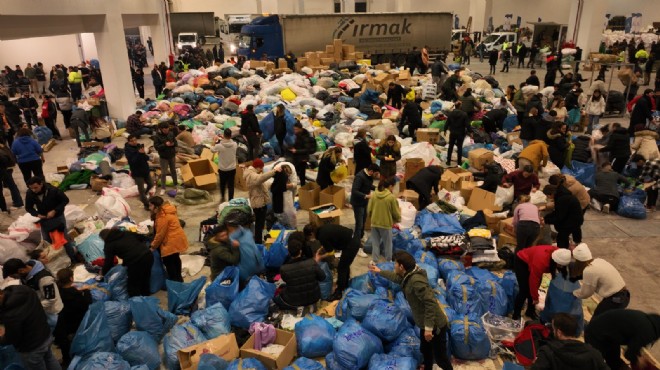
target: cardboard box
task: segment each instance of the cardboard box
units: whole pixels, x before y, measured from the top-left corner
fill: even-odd
[[[440,134],[440,130],[436,128],[422,128],[416,130],[417,142],[428,142],[432,144],[437,144],[439,140]]]
[[[357,53],[346,53],[348,54],[344,54],[344,60],[351,61],[355,61],[357,59],[356,54]]]
[[[298,193],[300,209],[305,210],[309,210],[319,205],[319,201],[320,187],[314,182],[307,182],[305,185],[299,188]]]
[[[446,190],[451,191],[456,191],[460,190],[460,185],[462,181],[471,181],[473,177],[472,178],[472,173],[461,168],[451,168],[444,171],[441,177],[440,183],[440,187]]]
[[[404,180],[407,180],[414,176],[420,170],[426,166],[424,160],[420,158],[406,158],[404,166],[405,170],[404,171]]]
[[[47,143],[42,145],[42,150],[45,152],[49,152],[57,143],[55,139],[50,139]]]
[[[373,78],[374,82],[374,83],[384,85],[382,84],[389,83],[389,81],[393,79],[391,75],[388,73],[381,73]]]
[[[323,57],[325,58],[321,58],[321,63],[324,65],[329,65],[335,61],[334,58],[328,57]]]
[[[328,54],[334,54],[334,45],[326,45],[325,48],[325,53]]]
[[[90,178],[90,182],[91,188],[94,191],[102,191],[103,188],[108,186],[110,181],[102,179],[95,175]]]
[[[495,217],[493,211],[489,209],[484,209],[483,211],[486,221],[488,227],[491,231],[494,234],[498,234],[500,229],[500,225],[501,221],[505,219],[507,217]]]
[[[503,233],[505,234],[500,234],[498,237],[497,247],[498,249],[502,248],[506,245],[511,245],[515,246],[517,245],[517,241],[515,236],[509,234]]]
[[[463,197],[466,203],[468,203],[470,198],[473,191],[477,186],[477,183],[472,181],[462,181],[460,185],[460,191],[461,197]]]
[[[484,148],[480,148],[472,150],[468,153],[468,159],[471,166],[479,171],[482,171],[485,165],[494,161],[494,156],[493,152],[488,150]]]
[[[68,166],[57,166],[56,169],[56,173],[61,174],[68,174],[70,171]]]
[[[414,208],[415,207],[418,211],[420,207],[419,204],[419,194],[416,192],[412,190],[408,189],[403,191],[401,196],[404,200],[409,202],[413,204]]]
[[[286,59],[282,58],[279,58],[278,61],[278,68],[280,69],[287,68],[288,66]]]
[[[250,161],[237,165],[236,169],[235,180],[235,188],[238,189],[245,191],[247,190],[247,187],[244,176],[244,172],[252,163],[252,161]]]
[[[345,200],[345,190],[343,187],[332,185],[320,191],[319,198],[319,204],[326,204],[330,203],[335,205],[337,209],[341,210],[344,206]]]
[[[184,184],[200,189],[213,190],[217,187],[218,175],[218,169],[216,164],[212,161],[213,155],[211,151],[205,148],[200,155],[200,159],[196,160],[190,161],[181,167],[181,173]]]
[[[240,349],[240,358],[255,358],[259,360],[270,370],[279,370],[283,369],[291,363],[296,355],[297,351],[297,345],[295,335],[295,333],[282,330],[276,328],[276,335],[274,344],[283,345],[284,348],[280,355],[276,357],[254,349],[255,335],[252,335],[244,345]]]
[[[388,71],[392,68],[391,67],[389,63],[380,63],[382,64],[377,64],[375,67],[376,70],[387,71]]]
[[[239,357],[239,348],[235,336],[232,332],[231,334],[223,335],[218,337],[198,344],[193,346],[182,349],[177,352],[177,356],[182,370],[190,370],[197,369],[201,355],[207,353],[214,354],[222,358],[227,361],[231,361]]]
[[[86,148],[89,147],[94,147],[99,149],[103,149],[106,144],[102,142],[94,141],[91,141],[87,142],[83,142],[81,143],[82,147]]]
[[[517,132],[512,132],[507,134],[506,137],[509,144],[509,145],[513,145],[515,143],[522,145],[522,141],[520,138],[520,131],[515,131]]]
[[[115,163],[116,166],[124,167],[124,166],[128,165],[128,163],[126,157],[122,157],[122,158],[117,160]]]
[[[266,70],[267,71],[271,71],[275,69],[275,63],[273,62],[268,61],[265,66]]]
[[[355,52],[356,59],[361,60],[363,60],[364,56],[364,52],[355,51],[357,52]],[[369,64],[370,66],[370,63]]]
[[[406,69],[407,70],[400,70],[399,72],[398,79],[401,80],[410,80],[411,77],[410,72],[410,71]]]
[[[333,57],[337,63],[342,60],[342,57],[343,43],[341,39],[334,39],[333,42],[333,48],[334,48],[333,53]]]
[[[505,219],[500,221],[499,232],[501,234],[509,234],[515,237],[515,233],[513,227],[513,218],[507,218]]]
[[[342,212],[339,208],[329,212],[318,213],[314,212],[329,206],[333,206],[333,204],[329,204],[323,204],[309,209],[309,222],[317,227],[328,223],[333,224],[340,224],[340,219]]]
[[[355,46],[353,45],[346,44],[342,45],[342,51],[344,55],[348,54],[355,53]]]
[[[250,60],[250,67],[251,69],[264,68],[266,62],[264,61],[254,60]]]
[[[477,211],[486,209],[495,210],[500,210],[495,204],[495,193],[489,192],[480,188],[476,187],[471,193],[469,202],[467,203],[467,207],[474,211]]]

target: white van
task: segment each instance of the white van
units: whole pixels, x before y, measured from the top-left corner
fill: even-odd
[[[517,37],[518,37],[517,33],[513,32],[494,32],[487,36],[482,42],[486,47],[486,51],[494,50],[501,50],[503,43],[507,42],[511,45],[517,42]]]

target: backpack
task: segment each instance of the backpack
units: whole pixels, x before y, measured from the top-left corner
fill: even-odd
[[[1,146],[0,147],[0,165],[4,168],[10,168],[15,166],[16,164],[16,160],[14,155],[8,147],[4,145],[3,145]]]
[[[538,349],[547,342],[550,336],[550,329],[544,325],[538,322],[529,322],[516,337],[514,341],[514,349],[517,361],[524,366],[531,366],[537,358]]]

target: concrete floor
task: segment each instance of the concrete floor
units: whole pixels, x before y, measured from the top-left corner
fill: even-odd
[[[660,213],[649,213],[647,220],[629,220],[616,215],[606,215],[590,211],[586,212],[586,220],[583,228],[584,242],[588,243],[595,257],[601,257],[613,263],[619,270],[626,281],[632,296],[630,308],[659,312],[660,297],[657,293],[660,289],[660,249],[656,249],[660,244]],[[178,205],[179,215],[187,224],[185,229],[190,241],[197,240],[199,222],[213,215],[219,201],[219,191],[212,192],[215,198],[214,202],[199,206]],[[77,151],[74,140],[69,138],[60,118],[58,124],[66,140],[60,142],[49,152],[45,154],[46,162],[44,167],[45,173],[54,172],[56,166],[66,164],[69,159],[75,160]],[[66,193],[73,204],[81,205],[91,217],[95,214],[94,203],[99,196],[89,190],[71,190]],[[517,85],[527,77],[529,70],[512,68],[509,73],[499,73],[499,65],[497,77],[501,85],[513,84]],[[148,218],[148,213],[142,207],[137,198],[128,198],[128,202],[132,208],[132,216],[138,222]],[[20,215],[24,213],[24,210],[16,210],[9,217],[4,213],[0,214],[0,232],[6,231],[9,224]],[[352,274],[359,275],[366,271],[369,259],[357,257],[354,263]],[[341,224],[351,227],[355,224],[351,209],[345,209],[341,218]],[[489,65],[474,60],[470,68],[486,75]],[[301,229],[308,221],[307,211],[298,211],[298,225]],[[21,191],[25,192],[25,185],[17,168],[14,177]],[[147,72],[146,93],[148,97],[153,97],[153,89]],[[660,347],[656,346],[650,350],[656,358],[660,358]],[[192,241],[189,252],[199,249],[202,244]],[[125,142],[125,138],[118,138],[112,141],[122,148]],[[613,83],[613,89],[622,90],[620,82],[616,79]],[[164,303],[167,296],[162,292],[157,295]],[[247,193],[237,190],[236,197],[244,197]],[[210,271],[205,267],[200,274],[208,276]],[[546,71],[539,71],[539,76],[542,80]],[[5,199],[10,200],[9,192],[5,190]],[[628,118],[621,119],[622,124],[627,125]],[[612,122],[616,119],[607,119],[603,122]],[[588,87],[588,82],[584,82],[583,87]],[[589,71],[584,76],[589,79]],[[147,144],[150,140],[142,140]]]

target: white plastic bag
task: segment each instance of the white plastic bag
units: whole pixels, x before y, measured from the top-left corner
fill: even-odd
[[[400,208],[401,217],[401,221],[399,224],[401,230],[411,229],[414,225],[414,222],[417,211],[413,204],[404,200],[398,199],[398,203]]]
[[[108,195],[114,193],[119,195],[123,198],[135,197],[139,196],[139,191],[137,185],[133,185],[127,188],[117,187],[107,187],[103,188],[102,193],[104,195]]]
[[[66,205],[64,212],[64,217],[65,215],[67,225],[67,229],[71,229],[77,222],[87,219],[89,217],[83,210],[83,209],[76,205],[68,204],[70,205]]]
[[[9,237],[15,240],[20,242],[25,240],[34,232],[39,235],[38,238],[41,239],[40,235],[40,231],[36,227],[35,223],[39,221],[39,218],[31,215],[27,212],[19,217],[8,227],[8,231]]]
[[[532,203],[536,205],[543,204],[547,203],[547,196],[541,191],[530,192],[531,202]]]
[[[496,191],[496,197],[495,204],[498,206],[502,207],[509,204],[513,203],[514,197],[514,190],[513,186],[506,188],[499,186],[498,187]]]
[[[128,217],[131,212],[131,208],[123,197],[117,193],[109,191],[107,195],[103,195],[96,201],[95,205],[98,215],[102,220],[107,221],[115,217],[121,218]]]
[[[19,243],[14,240],[7,237],[0,237],[0,264],[4,264],[8,259],[16,258],[25,261],[28,259],[26,250]]]

